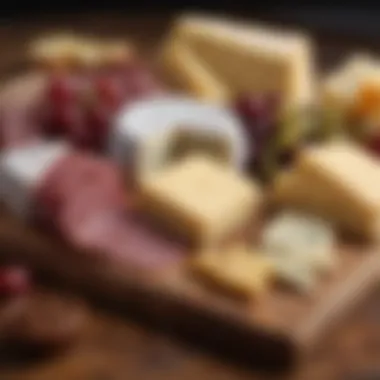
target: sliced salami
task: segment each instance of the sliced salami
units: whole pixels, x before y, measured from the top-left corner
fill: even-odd
[[[116,168],[113,164],[102,159],[86,154],[75,153],[67,156],[58,162],[51,169],[40,188],[37,195],[37,203],[39,204],[40,216],[44,221],[58,223],[58,220],[65,220],[62,214],[67,214],[71,215],[73,208],[77,207],[78,211],[88,207],[92,209],[97,208],[116,209],[121,210],[123,207],[123,186],[121,176]]]

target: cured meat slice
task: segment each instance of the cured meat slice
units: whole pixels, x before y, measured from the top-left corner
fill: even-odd
[[[74,153],[72,155],[68,155],[53,166],[46,177],[37,194],[37,202],[39,206],[40,213],[39,217],[42,221],[50,223],[56,223],[63,217],[62,213],[71,213],[72,207],[77,207],[79,211],[86,207],[91,209],[100,208],[116,209],[121,210],[123,207],[123,185],[121,177],[117,169],[112,163],[100,158],[94,157],[88,154]]]

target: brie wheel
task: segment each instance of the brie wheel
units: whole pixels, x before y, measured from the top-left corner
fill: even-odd
[[[236,168],[242,169],[248,158],[248,151],[247,140],[243,127],[235,114],[224,107],[201,102],[191,98],[176,96],[168,96],[139,101],[126,108],[118,115],[111,133],[109,147],[110,155],[123,167],[131,167],[138,177],[143,176],[191,153],[213,154],[217,158]]]

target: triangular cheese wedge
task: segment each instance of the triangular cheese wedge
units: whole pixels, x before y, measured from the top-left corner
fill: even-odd
[[[343,142],[308,150],[300,157],[293,172],[282,174],[274,184],[274,199],[283,205],[300,208],[321,216],[341,227],[365,238],[378,239],[380,235],[380,166],[377,162],[358,147]]]
[[[195,55],[228,87],[232,97],[241,93],[254,92],[266,92],[271,91],[280,93],[287,104],[294,106],[308,104],[313,97],[314,85],[313,49],[310,40],[304,35],[265,27],[206,17],[189,15],[181,17],[176,25],[172,34],[188,46]]]

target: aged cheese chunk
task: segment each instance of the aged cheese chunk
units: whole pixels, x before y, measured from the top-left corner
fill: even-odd
[[[300,207],[313,213],[321,215],[338,226],[370,239],[378,239],[380,231],[380,168],[378,162],[363,150],[347,142],[336,142],[328,145],[306,150],[299,158],[292,173],[286,173],[275,181],[274,190],[274,198],[284,205]]]
[[[178,20],[169,38],[176,38],[191,49],[194,54],[230,91],[230,99],[241,93],[273,91],[282,95],[285,104],[292,107],[309,104],[314,94],[314,57],[312,43],[308,37],[299,33],[257,25],[249,25],[228,20],[194,15],[185,15]]]
[[[261,198],[259,190],[255,184],[232,169],[220,164],[214,160],[201,156],[190,156],[180,162],[172,165],[167,168],[152,174],[144,178],[141,183],[140,190],[141,206],[145,212],[159,219],[169,228],[201,247],[209,246],[218,243],[244,227],[253,217],[258,209]]]
[[[167,74],[175,83],[183,88],[187,92],[202,100],[220,103],[226,103],[229,96],[229,92],[226,86],[216,77],[212,71],[208,69],[188,47],[180,41],[174,38],[173,40],[169,40],[164,48],[162,53],[161,62],[164,67]]]
[[[13,148],[2,152],[0,156],[0,195],[1,199],[6,205],[9,210],[17,216],[23,219],[27,219],[30,215],[33,201],[33,192],[43,178],[44,175],[54,162],[67,154],[69,148],[63,143],[54,143],[38,142],[27,146]]]
[[[243,127],[237,117],[229,110],[221,106],[206,104],[190,98],[183,97],[169,96],[140,101],[122,111],[117,118],[111,134],[110,145],[110,155],[123,166],[133,168],[137,178],[162,167],[175,156],[174,151],[178,152],[179,148],[184,148],[184,141],[187,140],[192,146],[192,150],[201,150],[205,152],[212,152],[220,159],[237,168],[243,168],[248,158],[248,150],[247,141]]]
[[[204,252],[192,260],[191,264],[191,268],[194,274],[201,280],[220,289],[230,295],[250,300],[255,298],[266,291],[273,277],[273,268],[271,262],[261,255],[250,251],[243,247],[233,247],[221,252]]]

